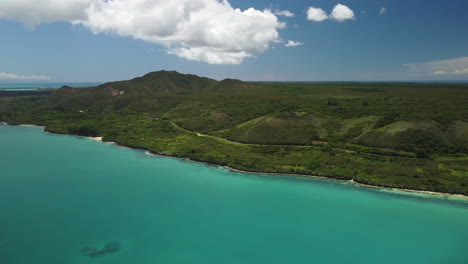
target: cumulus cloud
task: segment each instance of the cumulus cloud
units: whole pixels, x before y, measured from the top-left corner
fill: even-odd
[[[437,61],[418,63],[413,63],[405,64],[402,66],[407,67],[409,72],[431,75],[468,75],[468,57],[459,57],[461,58],[450,59]]]
[[[325,20],[330,19],[340,22],[347,20],[353,20],[355,19],[355,15],[353,11],[348,6],[340,4],[336,4],[338,5],[335,5],[330,15],[327,15],[327,14],[323,9],[314,7],[309,7],[307,13],[307,19],[311,21],[321,22]]]
[[[1,3],[0,10],[0,19],[4,19],[14,21],[18,21],[23,23],[29,27],[34,27],[44,23],[49,23],[61,21],[69,21],[77,19],[86,19],[86,9],[96,0],[43,0],[39,1],[35,0],[13,0],[11,1],[5,1]]]
[[[307,13],[307,19],[311,21],[313,21],[320,22],[325,20],[328,19],[328,16],[324,10],[320,8],[313,7],[309,7]]]
[[[305,44],[302,42],[298,42],[291,40],[289,40],[285,45],[285,47],[293,47],[302,46]]]
[[[47,76],[31,75],[22,75],[14,74],[10,73],[0,72],[0,80],[50,80],[51,78]]]
[[[355,15],[353,11],[348,6],[340,4],[337,4],[334,8],[331,14],[330,13],[330,18],[340,22],[347,20],[353,20],[355,19]]]
[[[288,10],[276,10],[275,13],[276,15],[286,17],[295,17],[295,14],[292,12]]]
[[[49,23],[59,21],[65,21],[88,28],[95,34],[110,34],[133,38],[164,45],[168,53],[176,55],[187,59],[215,64],[240,64],[244,59],[263,52],[279,38],[278,30],[284,28],[285,24],[279,21],[276,15],[271,10],[258,10],[251,8],[244,10],[233,8],[227,0],[118,0],[41,0],[17,0],[3,3],[0,12],[0,18],[21,22],[29,26],[36,26],[42,23]]]
[[[385,13],[387,12],[385,11],[387,11],[385,7],[381,7],[379,11],[379,14],[382,15]]]

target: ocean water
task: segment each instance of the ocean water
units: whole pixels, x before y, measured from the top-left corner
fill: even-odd
[[[150,156],[141,151],[121,148],[109,143],[100,143],[90,139],[44,133],[37,127],[17,127],[0,125],[0,264],[120,264],[191,263],[196,264],[245,263],[359,263],[468,264],[468,203],[464,200],[450,200],[433,196],[416,196],[362,187],[330,180],[244,174],[217,167],[168,157]]]
[[[41,88],[59,88],[63,86],[63,85],[67,85],[73,87],[86,87],[100,85],[101,83],[90,82],[84,83],[46,83],[42,82],[40,83],[0,83],[0,90],[24,90],[22,91],[29,90],[35,90]]]

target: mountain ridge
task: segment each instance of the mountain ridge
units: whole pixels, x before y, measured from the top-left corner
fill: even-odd
[[[185,74],[174,71],[167,71],[164,70],[151,72],[139,77],[128,80],[109,82],[94,87],[76,88],[65,86],[58,89],[47,98],[49,102],[57,105],[61,105],[65,107],[76,106],[89,107],[96,103],[119,97],[138,96],[170,95],[179,94],[194,94],[216,92],[232,92],[254,87],[254,84],[235,79],[227,79],[220,81],[191,74]]]

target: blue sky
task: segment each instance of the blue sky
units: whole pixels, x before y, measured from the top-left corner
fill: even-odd
[[[0,2],[0,33],[2,37],[0,47],[0,82],[21,82],[34,81],[63,82],[108,81],[132,78],[149,72],[163,69],[195,74],[219,79],[228,78],[237,78],[245,80],[341,81],[346,80],[381,81],[415,80],[468,80],[468,0],[410,0],[406,1],[384,0],[343,0],[339,1],[323,0],[254,0],[250,1],[228,0],[232,10],[214,0],[197,0],[201,7],[199,13],[190,13],[192,6],[185,0],[177,0],[178,6],[165,6],[164,1],[138,0],[142,6],[120,5],[112,6],[102,1],[93,12],[84,13],[90,2],[100,0],[77,0],[65,10],[54,9],[58,0],[11,0]],[[188,27],[189,32],[176,29],[182,24],[177,16],[171,14],[172,10],[185,4],[185,10],[195,18]],[[332,11],[338,3],[353,11],[353,17],[339,21],[333,18]],[[328,18],[320,22],[308,20],[308,7],[321,8]],[[122,25],[132,11],[140,17],[138,21]],[[210,34],[216,34],[222,38],[218,41],[209,40]],[[282,16],[279,11],[294,13],[293,17]],[[293,41],[299,46],[285,47],[287,41]],[[106,12],[112,8],[116,10],[110,17]],[[205,17],[213,14],[221,14],[213,19]],[[234,13],[237,7],[244,14]],[[250,7],[254,12],[247,13]]]

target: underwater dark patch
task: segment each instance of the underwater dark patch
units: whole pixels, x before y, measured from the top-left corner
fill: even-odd
[[[121,250],[121,246],[120,242],[116,241],[110,241],[106,243],[105,244],[101,249],[93,247],[87,246],[86,246],[81,249],[81,253],[85,256],[92,258],[98,257],[109,254],[115,253]]]

